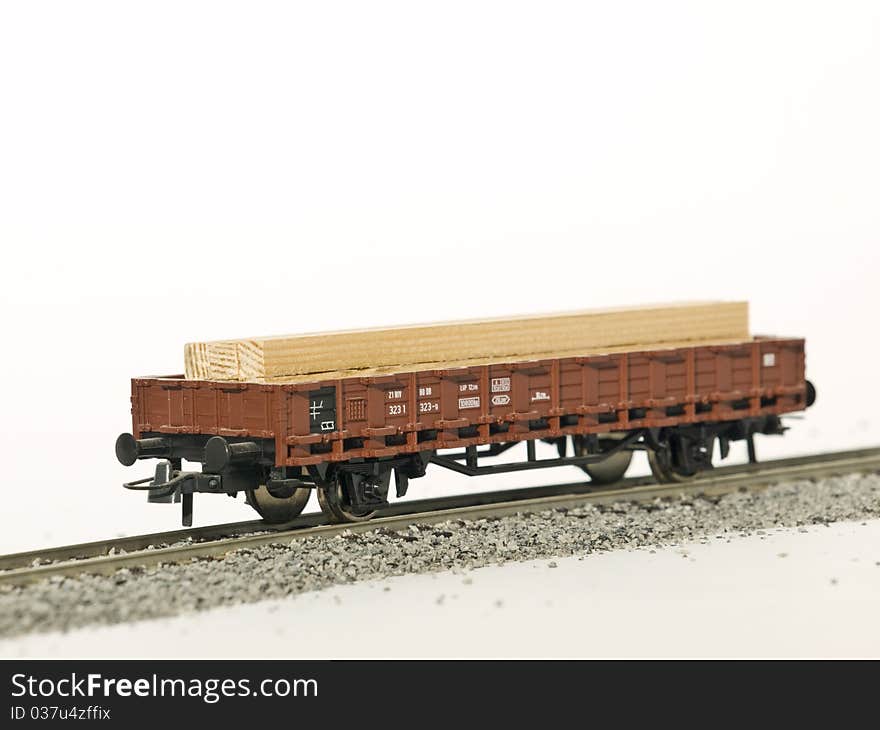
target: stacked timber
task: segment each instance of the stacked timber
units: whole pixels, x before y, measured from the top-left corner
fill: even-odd
[[[188,379],[252,382],[294,382],[359,374],[372,374],[480,364],[682,346],[708,342],[737,342],[749,339],[747,302],[697,302],[428,324],[369,329],[190,343],[185,346],[185,374]]]

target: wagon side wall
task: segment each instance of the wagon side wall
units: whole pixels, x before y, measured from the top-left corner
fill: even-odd
[[[236,437],[273,438],[279,417],[279,399],[276,388],[268,385],[213,382],[209,381],[190,381],[175,377],[139,379],[132,380],[132,405],[133,435],[139,439],[143,433],[197,434]]]
[[[148,432],[216,435],[274,440],[277,465],[297,466],[358,458],[379,458],[426,450],[519,440],[745,418],[800,410],[805,407],[804,340],[798,339],[757,338],[746,343],[519,362],[283,385],[189,381],[180,378],[136,379],[132,381],[132,406],[135,437]]]

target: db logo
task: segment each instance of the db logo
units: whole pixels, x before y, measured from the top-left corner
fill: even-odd
[[[507,395],[494,395],[491,399],[492,405],[497,406],[502,406],[510,404],[510,397]]]

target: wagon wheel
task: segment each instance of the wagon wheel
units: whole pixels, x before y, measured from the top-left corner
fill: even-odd
[[[593,483],[604,485],[613,483],[621,480],[629,467],[632,459],[632,451],[625,450],[616,453],[600,462],[592,464],[587,464],[583,465],[583,469],[590,477]]]
[[[597,463],[580,465],[582,469],[590,476],[591,482],[601,485],[611,484],[622,479],[630,465],[632,458],[632,451],[622,450]],[[609,438],[602,438],[599,443],[601,451],[607,451],[615,448],[617,439]],[[577,456],[584,456],[583,443],[580,439],[574,439],[574,451]]]
[[[337,523],[352,522],[366,522],[375,515],[376,511],[367,509],[357,509],[352,506],[349,497],[339,479],[335,479],[328,487],[318,489],[318,501],[321,509],[329,521]]]
[[[246,491],[246,500],[260,515],[267,523],[274,524],[286,523],[293,520],[302,512],[308,501],[312,490],[306,487],[301,487],[294,489],[293,494],[289,497],[282,498],[273,496],[263,484],[256,489]]]
[[[671,458],[668,450],[657,451],[653,450],[648,450],[648,456],[649,466],[654,477],[658,482],[663,483],[677,482],[682,483],[689,482],[696,478],[698,472],[687,474],[677,470],[670,464]]]
[[[652,449],[648,450],[648,460],[651,471],[658,482],[677,483],[685,483],[693,481],[706,468],[710,467],[714,449],[714,439],[709,440],[703,447],[702,457],[708,463],[704,464],[697,463],[687,467],[679,463],[676,454],[681,450],[687,448],[695,448],[695,444],[690,444],[685,440],[673,436],[670,444],[666,447],[658,450]]]

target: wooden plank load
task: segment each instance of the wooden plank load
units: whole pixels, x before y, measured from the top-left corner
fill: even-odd
[[[749,339],[747,302],[697,302],[428,324],[395,327],[191,343],[185,346],[185,374],[187,379],[251,382],[291,382],[371,372],[388,372],[483,364],[504,360],[525,360],[713,342],[737,342]]]

